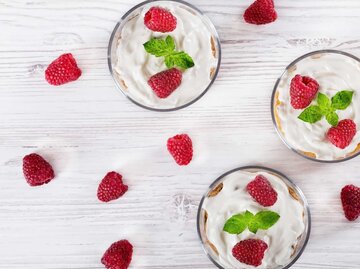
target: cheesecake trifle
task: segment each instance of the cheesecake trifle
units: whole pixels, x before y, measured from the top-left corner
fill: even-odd
[[[289,65],[277,82],[274,89],[272,101],[272,114],[277,131],[284,142],[292,149],[303,156],[317,161],[332,162],[347,160],[359,154],[360,148],[360,134],[358,130],[360,123],[360,64],[359,59],[347,53],[330,50],[312,52],[299,58]]]
[[[210,20],[195,7],[182,1],[146,1],[136,6],[124,15],[121,20],[116,26],[110,40],[108,54],[108,61],[110,70],[117,85],[124,94],[133,102],[145,108],[162,111],[178,109],[186,106],[198,100],[207,90],[216,78],[220,63],[220,45],[217,33]]]
[[[253,268],[266,269],[272,269],[289,268],[299,257],[305,248],[310,232],[310,214],[306,200],[300,189],[283,175],[274,170],[262,167],[253,166],[239,168],[228,172],[217,179],[210,187],[200,202],[197,222],[199,235],[205,251],[209,257],[218,268],[229,269],[249,269]]]

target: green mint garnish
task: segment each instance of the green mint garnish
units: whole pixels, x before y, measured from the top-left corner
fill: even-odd
[[[323,116],[322,109],[321,111],[320,106],[312,105],[308,107],[297,117],[305,122],[314,123],[320,120]]]
[[[352,100],[353,95],[353,91],[340,91],[342,92],[338,92],[332,99],[331,107],[338,110],[345,110],[350,104]]]
[[[148,53],[153,55],[157,57],[165,57],[165,64],[168,68],[177,67],[183,69],[187,69],[193,67],[194,65],[193,59],[186,53],[182,51],[176,51],[175,41],[171,36],[167,36],[165,39],[155,38],[150,39],[149,41],[143,44],[144,48]]]
[[[280,216],[280,215],[274,212],[270,211],[260,211],[252,218],[248,225],[249,230],[253,233],[255,234],[258,230],[259,229],[263,230],[267,230],[271,227],[279,220]]]
[[[326,110],[331,107],[331,101],[325,94],[321,93],[319,93],[317,98],[317,102],[320,108],[324,110],[324,112],[328,112]]]
[[[189,55],[184,52],[176,52],[172,54],[165,57],[165,63],[168,68],[174,67],[175,66],[179,67],[183,69],[186,69],[194,66],[194,64],[193,60]]]
[[[353,95],[353,91],[348,91],[344,90],[337,93],[331,100],[323,93],[319,93],[317,99],[317,105],[312,105],[306,108],[298,117],[302,121],[310,123],[314,123],[322,119],[324,115],[329,124],[333,126],[337,126],[339,119],[338,115],[336,114],[336,110],[343,110],[347,108],[350,104],[352,100]]]
[[[339,119],[338,115],[334,112],[332,112],[326,115],[326,119],[330,125],[335,126],[337,126]]]
[[[165,39],[159,39],[153,38],[144,44],[143,45],[145,49],[148,53],[158,57],[169,55],[173,53],[175,49],[175,44],[173,39],[170,35]]]
[[[239,214],[237,214],[228,219],[223,228],[223,230],[231,234],[240,234],[248,228],[252,233],[256,233],[259,229],[266,230],[273,226],[279,219],[280,215],[274,212],[270,211],[260,211],[255,215],[249,211]]]
[[[247,211],[244,213],[235,215],[228,219],[224,226],[223,230],[231,234],[239,234],[243,232],[248,226],[248,224],[250,221],[254,216],[251,212]]]

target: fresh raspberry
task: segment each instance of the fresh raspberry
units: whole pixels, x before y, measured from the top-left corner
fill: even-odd
[[[185,165],[189,164],[192,159],[193,155],[193,150],[191,138],[186,134],[178,134],[180,135],[175,135],[175,136],[168,139],[167,144],[167,148],[170,153],[171,154],[178,165]]]
[[[344,120],[339,121],[337,126],[335,127],[331,127],[327,133],[327,137],[330,142],[337,147],[341,149],[343,149],[347,147],[351,142],[356,133],[356,125],[353,120],[348,119],[344,119]]]
[[[159,98],[165,98],[169,96],[172,92],[178,88],[181,83],[182,79],[182,72],[175,68],[171,68],[171,69],[160,72],[152,76],[148,81],[148,83],[155,93]]]
[[[108,173],[107,173],[105,177],[102,180],[98,187],[97,194],[97,196],[100,201],[107,202],[117,199],[126,193],[128,189],[128,186],[123,184],[122,177],[119,173],[113,171]]]
[[[76,61],[71,53],[67,53],[60,56],[51,63],[47,68],[45,72],[45,77],[49,84],[58,86],[69,82],[77,80],[81,75],[81,71],[78,67]]]
[[[163,8],[159,7],[153,7],[149,9],[149,10],[145,15],[144,19],[144,23],[146,27],[153,31],[165,33],[166,32],[171,32],[175,29],[177,24],[177,20],[175,16],[169,11]]]
[[[261,265],[264,254],[268,247],[268,246],[264,241],[256,239],[249,239],[241,241],[234,246],[232,250],[232,254],[239,262],[257,267]]]
[[[310,105],[310,104],[315,97],[319,89],[319,85],[318,82],[310,77],[298,75],[296,75],[291,81],[290,90],[291,104],[293,108],[298,109],[303,109]]]
[[[125,240],[121,240],[114,243],[107,249],[102,258],[101,261],[105,266],[108,269],[127,269],[131,263],[133,251],[133,247],[129,241]]]
[[[357,219],[360,215],[360,188],[353,185],[347,185],[342,189],[341,194],[341,199],[345,216],[349,221],[353,221]]]
[[[267,207],[271,206],[275,204],[277,200],[277,193],[273,188],[267,178],[262,175],[257,175],[254,180],[250,182],[247,186],[247,190],[250,195],[260,204],[265,207]]]
[[[49,183],[55,176],[54,173],[52,166],[42,157],[35,153],[31,153],[33,154],[26,155],[23,159],[23,173],[25,178],[27,182],[30,186],[37,186]]]
[[[247,8],[243,16],[245,21],[248,23],[253,24],[259,25],[266,24],[273,22],[277,19],[277,13],[275,9],[274,8],[274,4],[273,0],[257,0]]]

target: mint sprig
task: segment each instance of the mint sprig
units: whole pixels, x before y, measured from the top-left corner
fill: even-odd
[[[318,121],[323,117],[323,113],[320,107],[321,106],[312,105],[308,107],[297,117],[300,119],[304,121],[304,122],[313,123],[314,123]]]
[[[351,103],[353,95],[353,91],[344,90],[339,92],[334,96],[330,99],[324,93],[319,93],[316,101],[318,105],[312,105],[306,108],[298,117],[302,121],[310,123],[314,123],[322,119],[324,115],[329,124],[333,126],[337,126],[339,119],[338,114],[337,116],[336,110],[345,110]]]
[[[144,48],[148,53],[157,57],[165,57],[165,64],[168,68],[177,67],[183,69],[187,69],[192,67],[195,65],[193,59],[186,52],[182,51],[176,51],[176,47],[174,39],[170,36],[168,36],[164,39],[158,38],[153,38],[143,44]]]
[[[260,211],[255,215],[249,211],[234,215],[226,221],[225,226],[224,224],[223,230],[231,234],[240,234],[248,228],[251,232],[255,234],[259,229],[266,230],[273,226],[279,219],[280,215],[275,212],[269,211]]]
[[[259,229],[263,230],[267,230],[271,227],[279,220],[280,216],[280,215],[274,212],[270,211],[260,211],[251,219],[248,225],[248,229],[253,233],[255,234]]]
[[[351,91],[339,91],[333,98],[332,96],[331,102],[332,100],[331,107],[334,109],[341,110],[345,110],[350,104],[352,100],[353,94],[355,92]]]

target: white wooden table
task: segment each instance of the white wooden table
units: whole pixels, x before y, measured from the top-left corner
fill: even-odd
[[[100,259],[107,247],[116,240],[127,238],[134,244],[135,251],[131,268],[144,269],[176,268],[207,269],[214,267],[204,254],[196,233],[196,214],[198,202],[209,184],[222,173],[238,166],[253,164],[271,167],[285,173],[299,185],[307,196],[313,215],[312,235],[306,251],[293,268],[314,269],[358,269],[360,265],[360,221],[349,223],[344,219],[339,199],[339,192],[342,186],[349,183],[360,185],[359,158],[341,164],[321,164],[306,160],[287,149],[282,143],[274,130],[270,114],[270,97],[275,80],[290,61],[309,51],[327,48],[343,50],[360,56],[360,0],[275,0],[280,20],[263,28],[244,24],[241,14],[251,1],[215,0],[197,0],[191,1],[209,16],[216,26],[221,37],[223,51],[222,66],[217,80],[212,88],[200,101],[183,110],[169,113],[151,112],[135,106],[116,90],[107,67],[107,47],[110,34],[118,19],[138,1],[132,0],[47,0],[0,0],[0,241],[0,268],[37,269],[52,268],[103,269]],[[63,52],[73,52],[83,72],[81,80],[59,87],[52,87],[43,80],[43,67]],[[51,161],[58,177],[50,184],[35,188],[28,187],[22,175],[22,157],[31,152],[39,152]],[[99,182],[109,170],[118,170],[123,176],[131,189],[124,197],[110,204],[99,203],[95,194]],[[166,152],[166,141],[168,137],[181,132],[189,133],[195,145],[195,158],[189,167],[178,167]]]

